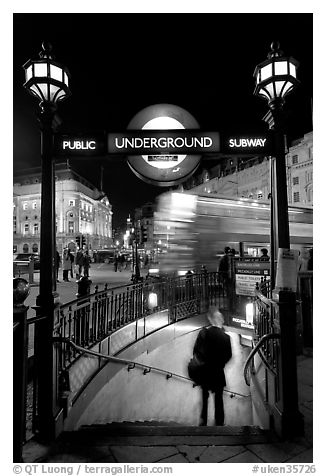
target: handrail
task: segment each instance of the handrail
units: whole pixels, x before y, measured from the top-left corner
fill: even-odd
[[[166,379],[172,378],[178,378],[192,383],[193,387],[198,386],[191,379],[182,375],[159,368],[138,362],[126,359],[122,359],[117,357],[111,356],[87,349],[79,346],[69,339],[64,337],[54,337],[53,340],[55,342],[63,342],[73,347],[77,351],[81,353],[86,353],[98,357],[106,359],[110,361],[122,364],[128,365],[128,371],[133,369],[137,367],[144,369],[143,374],[145,375],[152,370],[157,372],[166,374]],[[236,392],[225,389],[224,388],[224,392],[231,394],[231,397],[237,395],[243,397],[250,397],[250,394],[246,395]]]
[[[49,316],[43,315],[45,316],[38,316],[30,318],[28,318],[26,322],[28,326],[29,325],[35,324],[35,323],[45,319]]]
[[[281,335],[278,333],[268,333],[261,337],[260,339],[256,345],[252,350],[248,356],[246,360],[243,373],[244,373],[244,378],[247,385],[250,386],[250,382],[248,380],[248,371],[249,365],[254,356],[260,349],[264,343],[266,341],[272,339],[276,339],[274,338],[280,339]],[[271,371],[275,373],[275,371],[271,368],[269,364],[265,358],[261,353],[260,356],[262,359],[264,363]]]

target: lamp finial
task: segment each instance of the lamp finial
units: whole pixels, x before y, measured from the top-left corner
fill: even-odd
[[[54,59],[53,55],[51,53],[52,49],[52,45],[51,43],[47,41],[43,41],[42,44],[42,50],[39,54],[40,58],[45,58]]]
[[[268,59],[275,57],[278,57],[283,56],[283,52],[284,51],[280,50],[280,45],[279,41],[273,41],[271,44],[271,50],[268,54]]]

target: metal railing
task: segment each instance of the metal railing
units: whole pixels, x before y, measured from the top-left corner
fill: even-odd
[[[254,325],[255,325],[254,347],[245,364],[244,372],[246,383],[255,385],[257,395],[260,395],[269,414],[271,424],[278,434],[283,437],[303,435],[303,420],[298,408],[298,391],[296,359],[297,308],[298,304],[295,293],[290,291],[279,291],[272,300],[270,284],[263,281],[256,289]],[[249,370],[253,376],[255,372],[253,357],[258,353],[263,366],[260,370],[260,379],[253,379],[249,383]]]
[[[304,271],[298,273],[298,282],[297,295],[300,300],[300,318],[302,329],[302,334],[303,346],[313,348],[313,271]]]
[[[204,273],[191,276],[191,278],[180,277],[158,282],[141,283],[129,286],[108,289],[107,284],[101,292],[96,288],[94,293],[61,306],[58,312],[54,330],[54,337],[67,338],[76,344],[86,348],[92,347],[125,325],[162,310],[167,310],[169,323],[203,312],[209,304],[214,304],[218,305],[224,303],[226,296],[223,280],[218,273]],[[67,348],[62,340],[59,359],[62,368],[68,368],[79,356],[71,348]],[[151,297],[156,303],[151,303]]]
[[[255,369],[248,367],[253,364],[253,359],[258,351],[262,360],[265,366],[276,376],[277,374],[277,368],[276,359],[273,355],[270,361],[267,360],[264,354],[260,352],[261,349],[266,342],[272,339],[280,339],[280,333],[270,333],[261,337],[260,339],[248,356],[245,363],[243,373],[246,384],[250,387],[249,374],[249,369],[253,374]]]

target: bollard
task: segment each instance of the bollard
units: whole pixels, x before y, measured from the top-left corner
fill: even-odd
[[[90,287],[92,283],[92,281],[86,276],[82,276],[77,282],[78,287],[78,291],[76,294],[77,298],[78,298],[89,295],[90,293]]]
[[[75,341],[77,345],[86,346],[88,343],[91,332],[91,329],[89,328],[90,322],[89,324],[88,313],[89,306],[82,306],[90,300],[86,298],[90,293],[90,288],[92,281],[86,276],[82,276],[77,282],[78,287],[78,291],[76,295],[79,300],[77,304],[81,308],[77,309],[76,320],[76,332]],[[80,299],[84,297],[86,299]]]
[[[29,279],[29,284],[33,284],[34,282],[34,258],[31,256],[29,263],[28,269]]]

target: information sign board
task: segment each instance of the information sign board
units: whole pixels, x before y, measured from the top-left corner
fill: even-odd
[[[251,261],[235,261],[235,279],[236,277],[235,286],[237,295],[250,296],[254,296],[255,294],[256,283],[261,281],[261,277],[262,278],[269,276],[270,272],[270,263],[265,261],[259,261],[259,259],[254,259]]]

